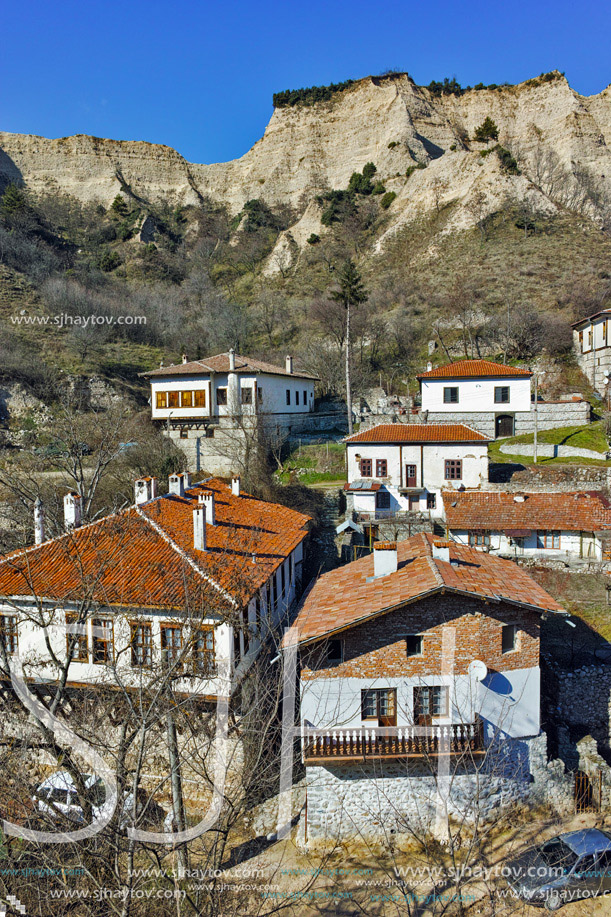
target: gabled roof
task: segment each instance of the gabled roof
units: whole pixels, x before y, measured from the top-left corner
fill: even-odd
[[[249,600],[306,536],[309,517],[281,505],[261,501],[243,492],[237,497],[220,479],[210,479],[191,488],[184,496],[167,495],[107,517],[37,546],[13,553],[0,560],[0,596],[21,597],[34,596],[55,601],[81,601],[85,593],[94,601],[106,605],[184,608],[187,602],[203,601],[242,606]],[[216,525],[206,524],[207,550],[203,552],[193,548],[193,510],[198,504],[198,495],[205,491],[214,492]]]
[[[512,562],[452,543],[449,547],[450,563],[433,557],[433,543],[438,540],[433,535],[421,533],[397,544],[398,568],[396,572],[374,579],[374,558],[369,555],[330,572],[319,578],[307,595],[292,627],[284,642],[310,643],[436,593],[447,591],[470,595],[483,600],[510,602],[539,611],[563,612],[562,607],[521,568]]]
[[[140,376],[154,378],[172,377],[178,375],[209,375],[213,373],[228,373],[230,369],[230,356],[228,352],[198,360],[166,366],[140,374]],[[317,376],[309,373],[297,371],[290,373],[285,368],[249,357],[241,356],[235,353],[235,373],[262,373],[307,379],[315,381],[319,380]]]
[[[477,359],[478,360],[463,360],[441,366],[424,373],[417,375],[417,379],[423,380],[471,378],[502,377],[528,378],[532,376],[532,371],[490,361]]]
[[[602,316],[611,316],[611,309],[602,309],[588,316],[578,320],[572,323],[571,327],[577,328],[581,325],[584,325]]]
[[[350,445],[357,443],[406,444],[473,442],[488,442],[489,438],[478,431],[462,423],[441,423],[427,424],[421,423],[407,424],[398,423],[394,424],[381,424],[347,438],[343,441]]]
[[[578,531],[593,532],[611,530],[611,504],[603,494],[595,491],[568,492],[544,492],[522,493],[467,491],[444,491],[442,495],[448,527],[452,530],[488,530],[493,531],[526,530],[530,531],[543,530]]]

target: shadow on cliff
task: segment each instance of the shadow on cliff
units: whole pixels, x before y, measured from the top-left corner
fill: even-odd
[[[3,193],[7,186],[12,184],[20,186],[24,185],[23,177],[20,170],[8,154],[0,147],[0,193]]]

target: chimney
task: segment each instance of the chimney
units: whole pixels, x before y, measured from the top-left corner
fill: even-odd
[[[193,510],[193,527],[194,549],[201,551],[206,551],[206,509],[202,504]]]
[[[185,491],[191,488],[191,474],[188,470],[182,473],[183,483],[183,490]]]
[[[82,523],[82,499],[79,494],[72,492],[64,495],[64,523],[66,531],[69,531],[79,527]]]
[[[135,504],[138,505],[149,501],[153,499],[157,496],[157,479],[154,477],[146,477],[135,480],[134,484]]]
[[[207,523],[213,526],[215,525],[215,495],[213,491],[203,491],[198,496],[198,505],[205,508]]]
[[[432,371],[433,367],[433,365],[431,361],[428,361],[427,363],[427,367],[426,371],[428,372]]]
[[[183,353],[182,356],[182,363],[185,364],[188,362],[188,358],[186,353]]]
[[[232,347],[229,351],[229,370],[231,371],[235,371],[236,366],[235,359],[235,351]]]
[[[238,497],[240,496],[241,490],[241,483],[239,475],[233,475],[231,482],[232,495]]]
[[[449,542],[435,541],[432,546],[432,555],[434,559],[450,563],[450,557]]]
[[[398,566],[397,546],[395,542],[380,542],[374,544],[374,578],[382,577],[397,572]]]
[[[169,493],[175,495],[184,496],[184,480],[182,474],[175,473],[169,476]]]
[[[44,509],[40,497],[37,497],[34,505],[34,526],[35,544],[38,545],[42,544],[44,540]]]
[[[293,372],[293,357],[289,355],[287,355],[285,359],[285,363],[286,371],[287,373],[292,374]]]

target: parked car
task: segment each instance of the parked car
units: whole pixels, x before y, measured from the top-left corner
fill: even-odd
[[[71,775],[66,771],[59,771],[48,778],[36,789],[32,800],[40,813],[55,819],[63,816],[77,824],[82,824],[85,819],[78,792]],[[106,793],[103,781],[95,775],[83,775],[83,781],[88,798],[92,806],[93,818],[98,817],[105,801]],[[144,813],[143,824],[156,825],[163,821],[166,812],[143,793],[138,793],[137,811],[139,815]],[[120,827],[124,827],[133,821],[133,792],[126,790],[121,808]]]
[[[560,835],[528,849],[524,854],[508,865],[506,874],[510,885],[518,896],[533,905],[541,905],[550,911],[555,911],[570,901],[611,894],[611,834],[598,829],[586,829]]]

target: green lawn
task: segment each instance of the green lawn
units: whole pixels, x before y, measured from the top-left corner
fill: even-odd
[[[539,457],[537,464],[580,464],[609,465],[602,456],[609,448],[601,421],[586,426],[568,427],[539,431],[538,442],[548,444],[565,445],[592,450],[601,453],[601,460],[576,457],[569,458],[563,457],[551,458]],[[516,463],[526,465],[533,464],[532,457],[518,454],[506,454],[500,451],[501,446],[513,444],[532,444],[534,440],[534,433],[530,433],[510,438],[495,440],[489,444],[489,458],[491,462],[500,463]]]
[[[298,482],[307,485],[329,482],[342,482],[346,480],[345,467],[345,447],[343,443],[328,442],[321,444],[306,444],[294,448],[283,464],[282,470],[276,475],[282,483]]]

